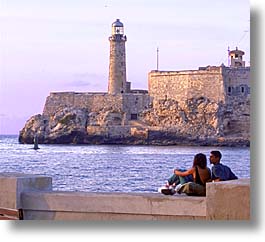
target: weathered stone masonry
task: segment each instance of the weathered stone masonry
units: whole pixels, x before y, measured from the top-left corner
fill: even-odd
[[[148,77],[149,91],[149,95],[155,99],[153,100],[167,99],[171,99],[178,100],[182,105],[186,100],[191,98],[206,97],[213,101],[217,102],[224,101],[225,98],[223,89],[222,74],[219,67],[210,67],[206,70],[176,71],[154,71],[150,72]]]
[[[155,99],[153,100],[168,99],[173,99],[177,100],[181,103],[183,103],[188,99],[192,98],[205,97],[217,103],[221,101],[229,104],[229,97],[242,97],[247,98],[250,94],[250,67],[237,68],[225,67],[224,66],[216,67],[209,66],[204,68],[199,68],[199,70],[177,71],[151,71],[148,76],[149,95]]]
[[[234,136],[243,137],[248,139],[250,136],[250,67],[227,67],[223,66],[217,67],[209,66],[198,70],[180,71],[154,71],[150,72],[148,81],[149,87],[149,93],[152,97],[154,106],[158,111],[166,108],[161,104],[161,100],[173,100],[177,101],[177,106],[186,107],[188,99],[190,104],[190,108],[192,104],[192,100],[200,100],[199,103],[206,103],[201,100],[208,99],[208,103],[216,103],[217,109],[212,104],[210,110],[203,109],[199,112],[199,106],[195,105],[197,114],[194,119],[198,123],[192,123],[193,131],[199,132],[193,127],[197,125],[197,129],[201,124],[205,127],[207,122],[202,121],[197,113],[217,113],[213,116],[208,116],[208,122],[212,118],[216,119],[214,127],[217,132],[211,132],[212,135],[219,136]],[[164,116],[170,117],[177,110],[172,105],[167,106],[167,113],[164,112]],[[185,113],[185,118],[190,114],[179,108],[178,115],[182,117]],[[175,125],[181,127],[180,122],[175,122]],[[169,125],[174,126],[171,118]],[[158,121],[155,125],[159,125]],[[165,121],[163,125],[167,124]]]
[[[47,97],[43,112],[43,115],[50,116],[55,114],[59,109],[66,108],[73,108],[86,109],[88,113],[94,112],[97,113],[104,111],[111,110],[125,113],[126,122],[131,119],[131,114],[138,114],[149,107],[151,100],[150,96],[146,94],[136,94],[132,93],[124,94],[119,94],[113,95],[105,93],[86,93],[64,92],[58,93],[52,93]]]

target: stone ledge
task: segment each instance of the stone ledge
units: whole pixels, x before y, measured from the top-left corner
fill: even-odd
[[[250,220],[250,179],[242,179],[230,181],[211,183],[207,183],[206,189],[207,193],[207,197],[195,197],[183,195],[165,196],[161,194],[149,193],[97,193],[52,191],[52,181],[51,177],[40,176],[15,173],[0,173],[0,207],[13,208],[22,208],[24,212],[24,219],[41,220],[45,219],[52,220],[168,220],[189,219],[212,220]]]
[[[226,181],[211,183],[207,183],[206,187],[207,193],[206,206],[206,210],[207,214],[206,215],[208,220],[250,220],[251,216],[250,211],[251,210],[250,205],[250,196],[251,198],[250,189],[250,179],[240,179],[236,180]]]
[[[172,216],[181,216],[206,217],[206,201],[204,197],[199,197],[175,196],[165,196],[161,194],[153,194],[147,193],[135,194],[113,193],[97,193],[75,192],[26,192],[22,194],[22,202],[24,210],[49,211],[53,212],[58,211],[82,213],[96,213],[138,215],[149,215]]]
[[[24,191],[51,191],[52,189],[52,178],[50,177],[38,175],[26,174],[10,172],[11,173],[5,172],[7,173],[0,173],[0,207],[4,207],[8,208],[15,209],[21,208],[21,203],[20,194]]]

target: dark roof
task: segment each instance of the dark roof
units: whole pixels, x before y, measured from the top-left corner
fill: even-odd
[[[112,26],[115,27],[123,27],[123,23],[121,23],[119,19],[116,19],[116,21],[112,23]]]

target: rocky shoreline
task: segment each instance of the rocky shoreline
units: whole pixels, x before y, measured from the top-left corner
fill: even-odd
[[[139,116],[137,120],[125,120],[123,111],[113,107],[109,108],[104,108],[98,112],[89,112],[87,108],[67,107],[58,108],[54,113],[48,115],[40,114],[32,116],[26,123],[24,127],[19,134],[19,143],[34,144],[34,137],[38,137],[39,144],[95,144],[99,145],[104,144],[133,145],[158,145],[162,146],[177,145],[216,146],[224,146],[239,147],[250,146],[250,136],[248,130],[244,131],[244,123],[239,124],[232,124],[233,117],[247,113],[245,109],[241,110],[239,105],[237,109],[227,112],[228,108],[221,103],[215,103],[205,98],[189,99],[184,106],[180,106],[178,102],[174,100],[161,100],[148,109],[144,110]],[[250,117],[246,116],[247,120]]]
[[[247,139],[239,138],[240,137],[227,138],[221,137],[217,138],[213,138],[199,139],[178,136],[178,137],[168,133],[162,132],[156,132],[155,135],[151,133],[150,137],[144,138],[132,136],[126,137],[107,137],[104,135],[88,135],[79,131],[72,131],[72,132],[58,136],[54,137],[47,137],[39,136],[38,139],[39,144],[76,144],[99,145],[145,145],[168,146],[174,145],[185,146],[213,146],[240,147],[249,147],[251,142]],[[34,144],[34,136],[24,136],[20,134],[19,137],[19,142],[26,144]]]

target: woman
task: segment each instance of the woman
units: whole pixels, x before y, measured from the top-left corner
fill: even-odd
[[[193,165],[191,168],[185,171],[184,170],[176,169],[174,171],[174,175],[170,178],[169,179],[167,184],[166,187],[159,190],[162,193],[166,195],[172,195],[176,192],[180,193],[184,192],[188,195],[203,195],[206,191],[205,186],[206,188],[206,182],[212,181],[211,180],[211,171],[207,166],[207,160],[206,155],[202,154],[203,153],[199,153],[194,156]]]

